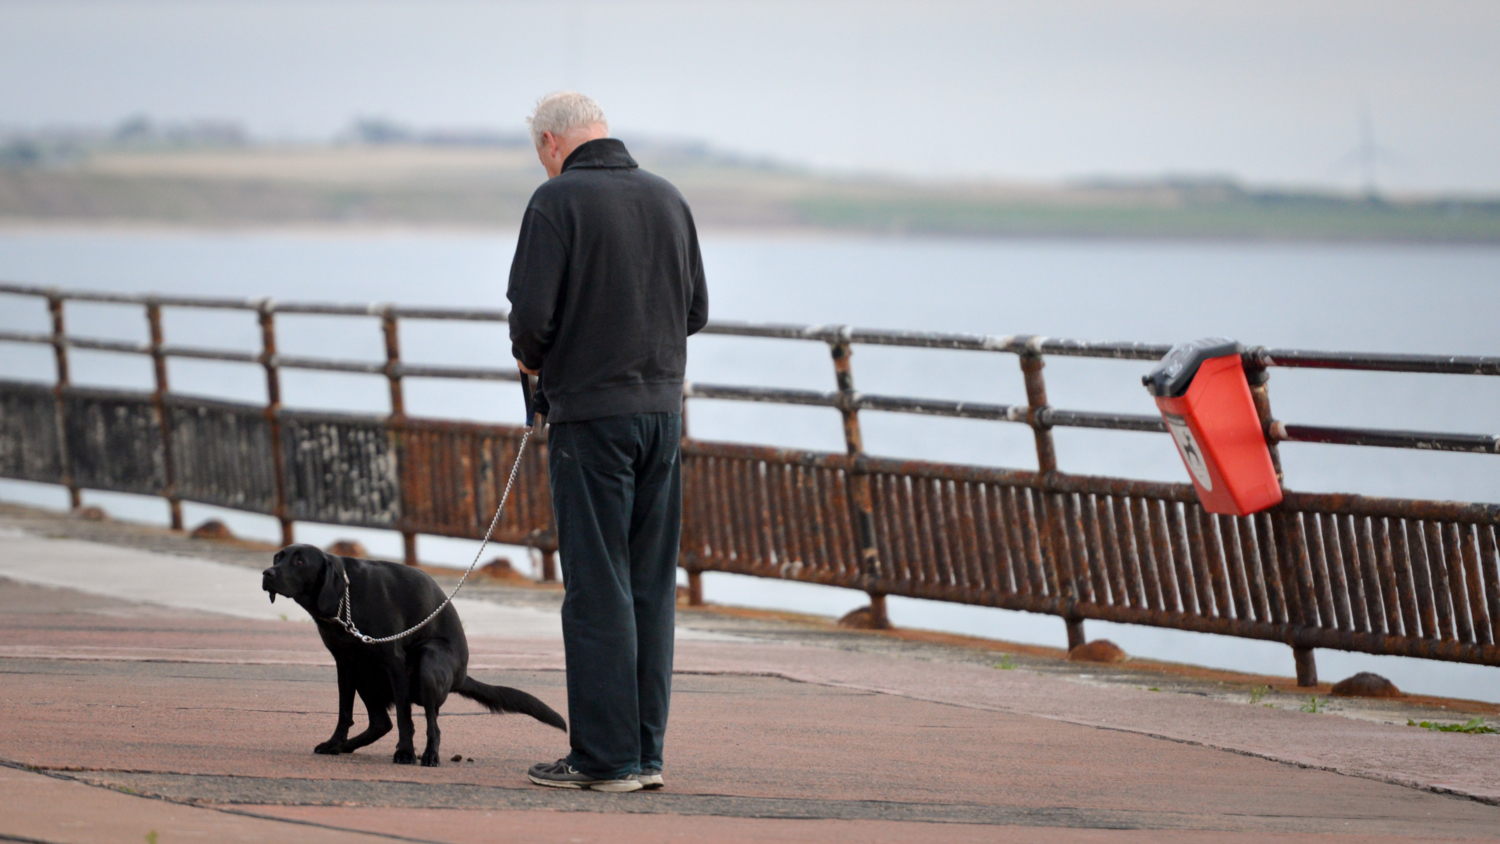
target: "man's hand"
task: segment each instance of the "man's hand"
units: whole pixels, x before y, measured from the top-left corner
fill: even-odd
[[[517,359],[517,364],[520,370],[527,375],[536,376],[540,376],[540,370],[529,368],[524,363]]]

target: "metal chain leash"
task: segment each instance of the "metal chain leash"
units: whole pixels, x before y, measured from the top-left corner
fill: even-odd
[[[444,602],[422,621],[406,630],[393,635],[382,637],[372,637],[361,632],[354,623],[352,616],[352,603],[350,599],[350,585],[347,571],[344,572],[345,590],[333,620],[353,636],[368,644],[376,644],[396,641],[412,634],[426,625],[451,603],[474,570],[488,543],[517,477],[522,457],[533,429],[528,426],[523,435],[518,452],[501,499],[475,558],[452,592],[447,597]]]

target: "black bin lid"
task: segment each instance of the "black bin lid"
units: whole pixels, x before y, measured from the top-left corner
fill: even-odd
[[[1142,382],[1153,396],[1174,398],[1183,396],[1188,390],[1202,363],[1215,358],[1241,354],[1241,346],[1236,340],[1222,337],[1213,337],[1177,344],[1170,351],[1149,374],[1142,377]]]

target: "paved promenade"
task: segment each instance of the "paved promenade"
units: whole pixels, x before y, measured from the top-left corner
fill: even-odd
[[[1408,714],[1437,713],[1450,721],[1495,708],[1449,702],[1335,703],[1331,714],[1302,714],[1295,690],[1280,690],[1253,706],[1244,691],[1254,679],[1141,665],[1093,667],[1062,662],[1040,649],[844,631],[821,625],[714,612],[681,612],[665,791],[617,795],[539,789],[526,783],[525,768],[566,752],[564,736],[527,718],[493,716],[456,697],[444,708],[442,767],[392,766],[393,737],[349,756],[317,757],[310,750],[332,730],[336,699],[332,665],[311,623],[295,604],[267,602],[258,585],[265,552],[106,523],[80,523],[9,507],[0,510],[0,840],[60,842],[151,841],[736,841],[1360,841],[1500,839],[1500,736],[1443,734],[1403,726]],[[472,670],[480,679],[528,689],[561,711],[565,701],[555,591],[480,585],[458,606],[471,634]],[[996,669],[1006,647],[1012,670]]]

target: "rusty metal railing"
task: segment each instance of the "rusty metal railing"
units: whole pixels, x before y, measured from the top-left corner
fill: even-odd
[[[887,594],[1051,613],[1066,620],[1070,648],[1082,642],[1089,618],[1280,641],[1294,648],[1299,683],[1316,683],[1313,647],[1500,665],[1500,505],[1288,492],[1281,506],[1237,519],[1203,512],[1190,485],[1069,474],[1059,471],[1051,429],[1061,427],[1163,432],[1159,417],[1051,408],[1043,375],[1046,355],[1155,361],[1169,351],[1166,345],[1082,342],[1030,336],[990,336],[713,322],[704,333],[822,342],[831,350],[835,389],[827,392],[692,383],[686,398],[829,407],[841,413],[846,452],[835,454],[684,440],[684,565],[693,601],[701,601],[701,572],[724,571],[856,588],[870,593],[872,618],[884,624]],[[393,529],[402,533],[410,563],[418,534],[479,538],[519,442],[520,428],[412,418],[404,412],[403,377],[516,380],[511,368],[411,366],[399,358],[401,319],[504,321],[504,311],[345,305],[65,292],[0,284],[0,294],[45,297],[51,314],[51,333],[0,332],[0,340],[53,347],[58,378],[53,386],[0,382],[0,476],[64,484],[76,505],[83,487],[162,495],[171,502],[173,526],[181,528],[180,500],[194,501],[275,515],[289,543],[297,520]],[[1295,441],[1497,454],[1495,436],[1286,424],[1273,418],[1266,386],[1270,367],[1295,367],[1500,376],[1500,358],[1308,352],[1255,347],[1242,355],[1272,457],[1280,474],[1279,442]],[[853,388],[852,352],[858,344],[1015,354],[1026,389],[1026,405],[999,405],[866,394]],[[870,457],[864,452],[859,413],[866,410],[1012,422],[1032,428],[1039,469],[1024,471]],[[383,363],[281,356],[276,349],[275,315],[284,313],[377,317],[386,341]],[[383,375],[389,383],[391,412],[384,416],[312,413],[281,407],[279,374],[284,368]],[[256,312],[263,340],[259,353],[168,345],[162,333],[162,308],[229,308]],[[263,406],[216,401],[170,393],[165,362],[172,357],[257,364],[265,369],[267,401]],[[542,550],[546,578],[553,578],[556,541],[546,480],[544,442],[525,458],[514,507],[504,516],[496,538]],[[86,389],[69,384],[70,348],[151,356],[157,384],[152,394]],[[141,344],[69,336],[63,318],[68,300],[142,305],[151,341]]]

